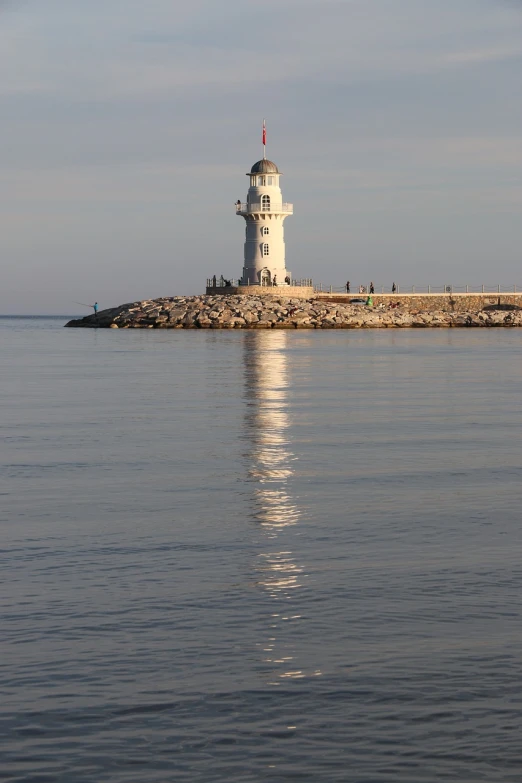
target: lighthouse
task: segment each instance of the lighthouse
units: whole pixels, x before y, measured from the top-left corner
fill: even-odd
[[[245,203],[236,202],[236,214],[244,218],[246,226],[243,271],[241,281],[241,285],[278,286],[287,286],[290,281],[290,272],[286,269],[285,258],[284,221],[287,216],[293,214],[293,205],[283,201],[280,185],[281,173],[276,164],[266,158],[266,128],[263,122],[263,158],[255,163],[248,174],[250,185]]]

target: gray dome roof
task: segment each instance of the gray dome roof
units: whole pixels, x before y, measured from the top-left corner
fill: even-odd
[[[275,163],[266,159],[264,159],[257,162],[253,165],[251,170],[251,174],[262,173],[266,174],[269,173],[280,173]]]

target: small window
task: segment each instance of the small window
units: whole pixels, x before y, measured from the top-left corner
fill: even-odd
[[[274,183],[274,177],[270,176],[268,176],[267,179],[267,185],[272,186]]]
[[[268,256],[269,254],[269,246],[266,242],[263,246],[263,254],[264,256]]]
[[[260,186],[264,186],[265,184],[265,178],[261,176],[260,175],[257,179],[257,185]]]
[[[266,227],[266,226],[262,228],[262,234],[265,235],[269,235],[269,227]]]
[[[263,194],[261,203],[262,207],[262,211],[270,211],[270,196],[266,195],[264,195]]]

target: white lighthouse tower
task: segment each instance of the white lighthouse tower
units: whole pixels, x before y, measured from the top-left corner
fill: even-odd
[[[288,285],[290,276],[285,264],[284,219],[293,213],[293,205],[283,202],[279,181],[281,174],[276,164],[266,158],[266,130],[263,122],[263,159],[255,163],[247,175],[251,179],[246,203],[237,202],[236,213],[245,219],[246,231],[244,250],[244,262],[241,285],[280,286]]]

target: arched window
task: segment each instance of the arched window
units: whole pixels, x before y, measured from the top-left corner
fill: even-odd
[[[269,254],[269,246],[266,242],[263,246],[263,254],[264,256],[268,256]]]
[[[263,195],[262,197],[261,208],[262,206],[262,211],[270,211],[270,196],[266,195]]]
[[[266,226],[262,228],[262,234],[265,235],[269,235],[269,227]]]

